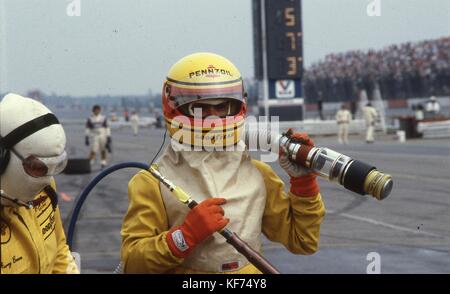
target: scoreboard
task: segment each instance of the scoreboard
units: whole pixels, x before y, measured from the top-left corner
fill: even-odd
[[[289,118],[289,120],[303,120],[303,104],[301,83],[303,72],[303,35],[301,17],[301,0],[253,0],[252,4],[253,16],[253,29],[255,78],[263,85],[264,99],[264,113],[270,115],[276,112],[282,121]],[[294,119],[290,113],[298,113],[298,116]]]
[[[262,79],[263,75],[263,55],[262,48],[266,47],[267,65],[267,72],[268,78],[274,80],[297,79],[301,79],[303,70],[303,53],[302,38],[303,36],[301,18],[301,0],[267,0],[263,1],[257,0],[253,0],[254,40],[255,66],[255,75],[258,79]],[[263,11],[265,16],[264,29],[262,25],[261,11]],[[262,30],[265,30],[265,44],[263,44]]]
[[[303,61],[302,54],[302,39],[300,0],[293,1],[289,0],[266,0],[266,37],[268,41],[266,45],[268,56],[268,75],[269,79],[286,79],[301,78]]]

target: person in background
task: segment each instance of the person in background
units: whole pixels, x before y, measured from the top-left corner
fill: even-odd
[[[101,107],[98,105],[94,105],[92,109],[92,115],[88,118],[86,123],[85,138],[85,146],[91,146],[91,149],[89,158],[92,166],[95,162],[97,153],[100,152],[101,156],[101,167],[104,168],[107,164],[107,150],[111,151],[111,133],[108,122],[107,118],[101,114]]]
[[[421,121],[424,119],[424,108],[422,104],[417,104],[419,105],[416,105],[414,112],[415,117],[416,121],[420,122]]]
[[[355,119],[356,115],[357,108],[357,104],[355,100],[352,100],[350,106],[350,110],[352,117],[352,119]]]
[[[431,117],[435,117],[439,114],[440,110],[440,105],[435,96],[432,96],[426,103],[426,111],[429,115]]]
[[[374,136],[375,126],[378,116],[376,109],[374,108],[370,102],[368,102],[364,108],[363,111],[366,127],[366,143],[374,143],[375,139]]]
[[[340,144],[348,144],[349,125],[352,118],[350,111],[347,108],[345,104],[341,104],[341,108],[336,114],[336,121],[338,125],[338,140]]]
[[[130,120],[133,131],[134,136],[136,136],[138,135],[139,127],[139,120],[140,120],[139,116],[136,111],[133,111],[130,117]]]
[[[114,111],[110,113],[110,121],[114,122],[118,121],[117,113]]]
[[[156,112],[155,119],[156,119],[155,123],[155,127],[159,129],[163,127],[162,123],[162,119],[163,119],[161,114],[158,112],[157,114]]]
[[[323,103],[322,99],[319,99],[317,102],[318,113],[319,115],[320,120],[324,120],[323,109]]]

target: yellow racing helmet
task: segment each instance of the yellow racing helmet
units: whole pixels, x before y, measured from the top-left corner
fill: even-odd
[[[211,53],[194,53],[183,58],[174,64],[169,71],[163,86],[162,97],[162,107],[167,129],[171,138],[181,143],[198,147],[225,147],[234,145],[239,141],[244,125],[247,107],[242,78],[238,69],[227,59],[219,55]],[[206,116],[201,114],[201,109],[195,106],[206,105],[224,108],[222,115]],[[200,113],[195,113],[194,108],[198,109]]]

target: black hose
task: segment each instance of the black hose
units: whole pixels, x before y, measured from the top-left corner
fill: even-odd
[[[138,168],[146,170],[150,168],[149,164],[137,162],[126,162],[122,163],[116,164],[104,170],[97,175],[88,185],[82,192],[78,198],[74,208],[72,214],[69,225],[67,237],[67,243],[72,251],[74,233],[75,231],[75,227],[81,208],[85,201],[88,195],[91,191],[103,178],[112,173],[120,169],[129,168]]]

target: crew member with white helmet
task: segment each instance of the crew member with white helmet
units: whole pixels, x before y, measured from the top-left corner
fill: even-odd
[[[0,175],[1,201],[0,216],[1,242],[1,273],[78,273],[78,269],[67,245],[57,201],[54,176],[63,170],[67,161],[67,155],[65,151],[66,138],[62,126],[48,108],[37,101],[14,94],[8,94],[0,101]]]

